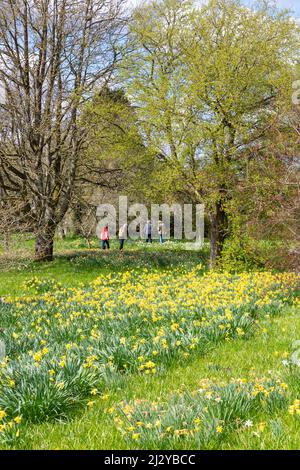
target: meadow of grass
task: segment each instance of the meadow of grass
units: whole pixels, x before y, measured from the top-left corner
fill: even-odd
[[[300,448],[300,367],[289,359],[300,335],[299,301],[298,296],[299,276],[287,273],[258,272],[235,275],[208,271],[206,267],[207,251],[195,252],[185,250],[184,244],[168,243],[162,247],[157,244],[147,247],[142,243],[128,245],[126,252],[101,253],[96,246],[89,250],[76,238],[61,242],[54,262],[37,264],[24,256],[22,260],[11,260],[0,272],[0,292],[3,297],[0,310],[1,339],[5,341],[7,357],[1,367],[0,390],[0,434],[2,448],[51,449],[121,449],[240,448],[247,449]]]
[[[83,283],[87,285],[101,273],[122,272],[128,269],[140,269],[144,267],[161,269],[181,267],[191,269],[201,262],[205,265],[207,261],[209,249],[207,244],[202,252],[185,250],[185,242],[171,241],[161,246],[157,243],[147,245],[141,241],[127,241],[124,253],[119,253],[117,240],[111,242],[112,248],[110,252],[100,250],[100,242],[96,239],[90,240],[91,248],[89,248],[86,240],[76,237],[70,237],[64,240],[57,238],[55,242],[55,258],[53,262],[37,263],[33,261],[34,240],[30,235],[19,236],[14,237],[12,244],[12,251],[6,253],[0,250],[0,294],[17,294],[22,291],[22,283],[33,277],[40,279],[52,279],[60,282],[67,286],[75,286]]]

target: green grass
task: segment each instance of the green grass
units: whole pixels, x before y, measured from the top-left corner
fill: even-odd
[[[87,285],[102,273],[122,272],[132,268],[158,268],[163,270],[169,268],[187,267],[191,269],[201,262],[206,263],[208,258],[208,247],[201,251],[186,251],[184,242],[169,241],[162,246],[157,242],[147,246],[143,241],[136,242],[128,241],[122,254],[118,251],[118,241],[111,241],[111,251],[101,251],[98,240],[92,240],[92,249],[87,248],[86,241],[75,237],[71,237],[64,240],[57,239],[55,245],[55,258],[53,262],[35,262],[32,258],[34,242],[32,238],[22,237],[16,237],[15,252],[0,256],[0,295],[12,294],[16,295],[22,292],[22,284],[27,280],[35,276],[39,279],[52,279],[60,282],[67,287],[76,286],[82,283]]]
[[[300,339],[300,308],[287,307],[275,317],[264,319],[257,334],[249,340],[235,340],[217,345],[205,356],[193,355],[183,366],[175,363],[163,372],[150,378],[138,373],[120,382],[112,389],[104,391],[104,399],[97,398],[92,408],[79,412],[71,420],[25,426],[20,444],[20,448],[31,449],[118,449],[139,448],[138,444],[128,444],[117,430],[107,409],[123,400],[142,399],[167,401],[170,394],[180,389],[195,390],[202,379],[209,378],[217,383],[232,378],[249,377],[254,373],[258,376],[264,376],[270,373],[285,375],[285,369],[281,362],[284,357],[290,354],[293,341]],[[53,279],[68,287],[82,284],[87,285],[101,274],[111,272],[118,273],[133,268],[158,268],[164,270],[172,267],[190,269],[207,260],[207,249],[201,252],[186,251],[183,243],[169,243],[162,247],[156,243],[149,247],[142,243],[128,244],[125,253],[119,253],[116,241],[109,252],[101,252],[95,241],[92,249],[88,249],[84,241],[74,238],[56,243],[56,257],[53,263],[36,263],[23,252],[33,248],[32,239],[18,241],[19,245],[16,254],[22,251],[23,256],[2,257],[0,273],[0,295],[14,294],[19,295],[23,292],[22,283],[35,276],[41,279]],[[263,411],[253,419],[255,425],[262,421],[267,423],[265,431],[258,437],[254,435],[252,429],[230,434],[222,441],[221,449],[300,449],[300,420],[288,414],[286,408],[275,411],[273,415],[266,415]],[[289,403],[300,396],[300,388],[291,387],[288,391]],[[192,441],[188,446],[195,448]]]
[[[109,396],[107,400],[98,399],[93,407],[70,422],[64,423],[51,423],[30,427],[24,438],[24,447],[30,449],[128,449],[128,446],[115,428],[110,416],[106,410],[117,402],[139,398],[158,401],[167,400],[169,394],[183,387],[192,390],[198,387],[201,379],[209,378],[217,382],[232,378],[248,377],[254,372],[261,377],[271,371],[285,370],[280,361],[290,350],[292,341],[300,338],[300,314],[296,309],[288,309],[279,317],[265,322],[266,332],[261,331],[257,336],[247,341],[241,340],[234,341],[220,345],[204,357],[193,358],[187,365],[179,366],[175,364],[164,375],[148,378],[138,375],[115,390],[108,392]],[[266,417],[263,412],[255,421],[267,421],[266,429],[260,438],[251,435],[251,431],[230,435],[221,448],[229,449],[300,449],[300,421],[283,410],[271,416]],[[292,404],[292,395],[289,400]]]

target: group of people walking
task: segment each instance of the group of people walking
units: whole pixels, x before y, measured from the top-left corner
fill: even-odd
[[[110,237],[109,228],[107,224],[101,231],[101,244],[103,250],[110,249]],[[119,249],[123,252],[125,241],[128,236],[128,227],[125,223],[120,229],[118,234],[119,242]],[[152,243],[153,239],[152,237],[153,233],[153,228],[152,224],[150,220],[148,220],[144,227],[145,241],[147,243]],[[159,221],[157,229],[159,237],[160,244],[164,244],[164,226],[163,222]]]

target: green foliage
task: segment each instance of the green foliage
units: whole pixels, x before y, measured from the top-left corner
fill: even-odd
[[[82,113],[81,122],[88,136],[88,143],[82,157],[83,168],[82,181],[88,183],[97,184],[112,190],[121,189],[124,194],[128,193],[132,198],[137,192],[143,199],[143,193],[147,194],[150,176],[155,170],[156,161],[152,157],[151,152],[146,148],[137,124],[138,119],[135,107],[130,103],[122,89],[110,89],[106,87],[94,95],[93,99],[87,103]]]
[[[95,386],[99,386],[101,380],[100,376],[93,371],[84,368],[80,359],[75,357],[69,358],[63,370],[53,369],[55,366],[52,361],[43,363],[41,367],[29,362],[24,355],[18,362],[13,361],[8,367],[5,372],[5,376],[1,378],[0,387],[1,392],[0,403],[0,408],[4,409],[9,416],[21,415],[24,421],[36,423],[51,420],[58,418],[62,419],[65,418],[85,403],[85,397],[88,397],[89,393]],[[53,370],[56,377],[53,382],[49,381],[50,377],[48,372]],[[13,382],[15,386],[8,386]]]
[[[37,278],[38,277],[34,277],[25,282],[22,287],[26,292],[26,290],[33,291],[36,293],[41,293],[50,291],[55,289],[57,290],[61,288],[62,287],[60,283],[58,283],[52,279],[46,279],[42,280]]]
[[[185,270],[181,267],[176,270],[140,269],[102,275],[86,287],[67,288],[50,283],[40,282],[35,278],[25,284],[31,291],[17,298],[8,296],[0,301],[1,339],[5,341],[7,358],[0,364],[0,409],[4,410],[9,420],[21,415],[25,424],[65,419],[87,404],[92,406],[94,397],[123,380],[128,381],[133,374],[152,375],[163,373],[175,363],[180,364],[196,355],[204,355],[221,342],[250,338],[256,333],[259,320],[277,312],[280,307],[294,300],[294,291],[298,276],[291,274],[273,275],[269,273],[257,273],[232,276],[225,273],[204,273],[201,265],[191,270]],[[44,288],[37,293],[39,285]]]
[[[292,94],[291,85],[295,73],[294,66],[299,56],[299,42],[298,27],[288,14],[278,11],[265,2],[256,9],[247,8],[238,0],[211,0],[197,9],[193,1],[166,0],[149,3],[136,10],[131,24],[129,41],[132,52],[124,61],[124,72],[128,94],[136,105],[140,129],[146,144],[165,167],[165,184],[161,184],[162,191],[172,189],[176,193],[193,201],[204,202],[212,217],[217,217],[218,205],[225,206],[235,190],[248,176],[248,156],[250,152],[254,166],[256,161],[253,149],[260,144],[278,111]],[[217,226],[218,235],[223,233],[226,224],[221,221]]]
[[[231,237],[225,241],[219,266],[226,271],[231,272],[240,272],[261,269],[265,267],[265,261],[258,247],[258,242],[247,235],[237,235]]]
[[[181,448],[190,444],[191,440],[198,449],[218,447],[233,432],[253,425],[251,420],[257,416],[262,408],[268,413],[273,413],[286,406],[287,402],[286,392],[279,380],[271,379],[257,379],[246,383],[238,379],[229,384],[216,385],[207,381],[200,382],[199,389],[192,392],[185,391],[169,397],[167,402],[158,403],[145,401],[120,404],[114,414],[117,427],[124,437],[129,443],[136,441],[145,448]]]
[[[111,388],[108,393],[96,400],[95,405],[84,413],[75,416],[73,420],[65,423],[54,422],[33,426],[29,426],[22,430],[23,441],[22,447],[28,449],[129,449],[145,448],[138,441],[125,439],[112,423],[110,411],[114,408],[116,412],[119,403],[125,401],[140,400],[140,406],[145,402],[157,402],[169,411],[168,404],[173,397],[182,391],[191,393],[202,388],[201,383],[205,377],[217,386],[241,378],[253,383],[254,371],[256,377],[267,377],[271,380],[275,380],[284,374],[281,364],[281,359],[286,358],[292,341],[299,337],[298,333],[300,325],[299,315],[296,309],[286,309],[271,320],[266,318],[262,326],[269,330],[266,334],[262,329],[253,338],[246,341],[242,340],[222,343],[203,357],[196,355],[186,363],[180,364],[176,363],[162,375],[148,376],[132,375],[130,381],[122,382]],[[288,413],[283,399],[283,408],[277,407],[278,401],[274,400],[276,407],[271,415],[265,408],[251,416],[252,426],[245,426],[245,421],[231,433],[221,433],[220,438],[214,448],[223,449],[299,449],[299,418]],[[155,449],[195,449],[200,448],[192,437],[181,436],[168,447],[165,440],[156,444]],[[286,395],[290,406],[299,396],[299,388],[289,388]]]

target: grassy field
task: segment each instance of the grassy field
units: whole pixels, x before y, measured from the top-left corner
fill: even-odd
[[[118,449],[139,448],[138,444],[128,445],[114,427],[110,416],[106,411],[125,397],[129,400],[137,398],[160,401],[167,401],[170,394],[184,386],[190,390],[196,389],[203,378],[209,378],[217,382],[225,379],[229,380],[233,377],[250,377],[254,370],[260,377],[279,370],[285,373],[281,362],[291,350],[292,341],[299,338],[300,326],[300,315],[296,310],[286,310],[280,318],[273,320],[272,324],[266,323],[267,333],[262,333],[248,341],[238,340],[229,344],[224,344],[217,347],[205,357],[195,358],[186,365],[171,367],[164,375],[148,378],[137,376],[116,390],[109,391],[105,399],[98,399],[93,408],[81,414],[70,422],[31,426],[25,436],[25,447],[31,449]],[[225,439],[218,448],[225,449],[300,449],[300,422],[285,409],[267,416],[263,411],[255,417],[253,427],[234,432]],[[266,422],[266,428],[258,437],[255,433],[260,422]],[[299,390],[291,390],[289,401],[292,403],[295,396],[300,396]],[[198,448],[189,443],[190,448]],[[183,447],[187,447],[184,442]]]
[[[111,241],[112,248],[110,252],[101,252],[99,240],[91,239],[91,249],[85,240],[75,237],[71,237],[65,240],[57,239],[55,243],[55,260],[50,263],[35,263],[32,258],[34,247],[34,240],[30,237],[21,236],[14,238],[12,246],[13,251],[7,254],[0,250],[0,294],[17,294],[22,291],[22,283],[35,276],[41,279],[52,279],[60,282],[67,286],[73,286],[82,283],[87,285],[101,273],[122,272],[128,269],[142,269],[143,267],[165,269],[183,266],[191,269],[201,262],[207,264],[209,248],[207,243],[202,252],[185,250],[185,242],[168,242],[161,246],[157,242],[150,246],[140,241],[136,242],[128,241],[122,254],[118,250],[118,241]]]
[[[218,448],[225,449],[298,449],[300,444],[300,369],[290,361],[295,341],[300,339],[299,302],[296,296],[298,278],[294,276],[268,273],[250,273],[234,276],[208,272],[206,266],[207,250],[200,252],[186,251],[184,244],[172,243],[147,247],[143,243],[129,245],[123,254],[114,249],[109,253],[101,253],[95,244],[89,251],[83,240],[71,239],[58,245],[55,262],[36,265],[26,253],[33,243],[29,240],[19,244],[23,256],[3,258],[0,274],[0,293],[5,301],[0,310],[0,323],[11,360],[4,366],[0,381],[0,416],[4,425],[1,448],[52,449]]]

